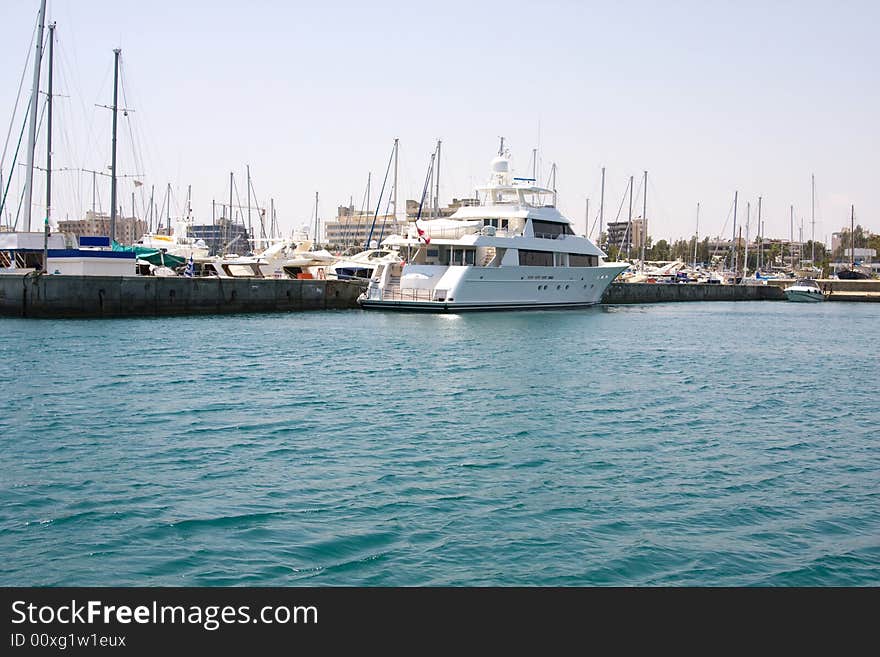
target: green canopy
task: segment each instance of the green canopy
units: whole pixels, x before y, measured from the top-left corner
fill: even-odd
[[[157,266],[166,266],[173,269],[185,265],[187,261],[183,258],[165,253],[160,250],[141,246],[125,246],[113,241],[112,244],[112,250],[122,252],[133,252],[138,260],[142,260]]]

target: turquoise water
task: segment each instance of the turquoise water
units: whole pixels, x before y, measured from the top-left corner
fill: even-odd
[[[715,303],[594,308],[589,310],[437,316],[354,311],[224,317],[73,321],[0,320],[0,355],[5,368],[0,394],[0,585],[880,585],[880,394],[877,343],[880,304]]]

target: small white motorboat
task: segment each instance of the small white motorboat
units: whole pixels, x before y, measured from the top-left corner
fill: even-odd
[[[784,290],[787,300],[798,302],[820,302],[824,300],[825,296],[822,290],[816,281],[812,279],[797,279],[793,285],[789,286]]]

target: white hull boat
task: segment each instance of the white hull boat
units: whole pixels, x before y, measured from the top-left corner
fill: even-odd
[[[481,204],[461,207],[452,217],[414,222],[406,236],[394,235],[383,241],[383,247],[399,250],[405,261],[378,264],[366,291],[358,300],[363,308],[447,312],[475,310],[514,310],[588,307],[599,303],[608,285],[628,267],[628,263],[605,263],[603,252],[589,239],[573,234],[570,221],[555,208],[556,191],[535,186],[533,179],[513,179],[508,155],[504,154],[493,159],[491,183],[479,189]]]
[[[824,301],[825,295],[819,286],[814,280],[808,279],[800,279],[784,290],[785,295],[788,301],[801,302],[819,302]]]

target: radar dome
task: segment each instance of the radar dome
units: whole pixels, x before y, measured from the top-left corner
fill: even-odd
[[[491,169],[493,173],[508,173],[510,170],[510,161],[505,157],[501,156],[497,156],[492,160],[491,165]]]

